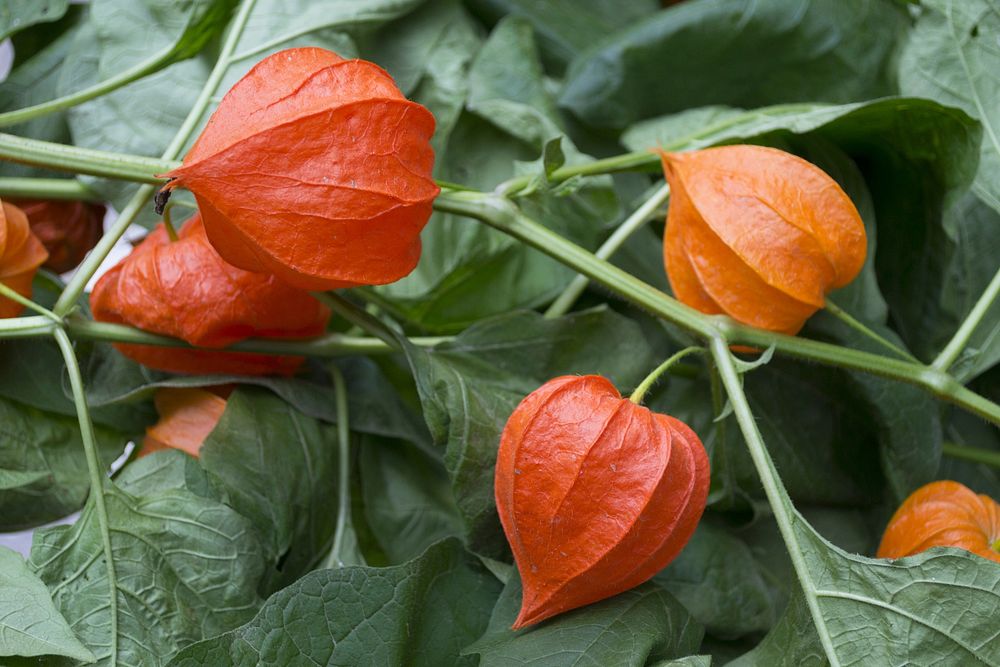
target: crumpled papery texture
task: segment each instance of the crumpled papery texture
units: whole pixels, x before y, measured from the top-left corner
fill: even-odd
[[[933,547],[954,547],[966,550],[988,559],[1000,562],[1000,504],[988,496],[978,495],[960,483],[952,481],[936,481],[922,487],[909,496],[894,514],[885,531],[877,553],[878,558],[899,558],[915,554]]]
[[[294,339],[313,337],[324,333],[330,312],[307,292],[290,287],[273,276],[245,271],[227,264],[209,243],[200,216],[194,216],[180,231],[178,241],[172,243],[161,224],[127,257],[101,277],[91,295],[91,306],[95,320],[131,325],[149,332],[180,338],[193,345],[212,348],[224,347],[251,337]],[[304,358],[130,344],[115,344],[123,354],[148,367],[178,373],[229,373],[249,375],[293,374]]]
[[[21,209],[7,202],[0,202],[0,282],[21,295],[30,298],[32,294],[32,283],[37,270],[48,259],[48,253],[39,239],[31,231],[27,217]],[[24,310],[24,306],[4,297],[0,297],[0,318],[9,318],[17,316]]]
[[[170,448],[181,450],[195,457],[199,456],[200,450],[205,440],[218,423],[226,407],[226,399],[210,391],[200,388],[181,388],[167,387],[157,390],[154,400],[159,419],[154,425],[147,428],[142,448],[137,456],[142,457],[157,451]]]
[[[709,460],[700,439],[685,424],[667,415],[657,414],[622,397],[610,381],[600,376],[564,376],[551,380],[522,400],[509,419],[502,434],[495,474],[495,496],[500,517],[523,582],[522,608],[513,628],[519,628],[584,605],[599,601],[643,583],[667,565],[688,542],[705,508],[709,484]]]
[[[671,192],[664,242],[664,261],[672,290],[680,301],[706,314],[724,314],[754,327],[790,334],[798,332],[810,316],[825,305],[825,294],[849,283],[858,275],[866,259],[867,243],[864,225],[853,203],[834,180],[816,166],[796,156],[768,147],[736,145],[682,153],[662,153],[663,167]]]
[[[320,48],[295,48],[278,52],[262,60],[226,94],[181,166],[165,175],[173,180],[165,188],[183,186],[195,193],[211,243],[228,262],[247,270],[273,273],[295,287],[315,290],[395,282],[412,271],[418,263],[421,249],[419,234],[432,213],[432,202],[440,191],[432,178],[434,156],[429,141],[436,123],[428,109],[405,98],[386,71],[364,60],[344,60],[334,53]]]
[[[12,200],[12,202],[22,209],[28,218],[31,229],[48,251],[49,257],[43,266],[57,273],[64,273],[78,266],[103,235],[103,222],[106,210],[103,204],[75,201],[45,200]]]

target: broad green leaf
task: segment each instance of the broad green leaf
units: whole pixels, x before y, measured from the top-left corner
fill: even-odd
[[[56,21],[66,13],[69,4],[68,0],[7,0],[0,8],[0,41],[17,32],[35,24]]]
[[[0,397],[0,468],[5,472],[0,490],[0,530],[9,531],[32,527],[63,517],[79,509],[87,498],[89,485],[86,473],[87,466],[77,419],[46,412]],[[109,465],[124,449],[128,438],[115,431],[98,425],[96,432],[98,447],[104,464]]]
[[[459,656],[460,650],[482,633],[501,587],[495,578],[453,538],[430,547],[422,556],[405,564],[386,568],[352,566],[312,572],[269,598],[255,618],[242,627],[186,648],[169,663],[173,667],[211,665],[222,667],[252,664],[335,664],[363,666],[406,664],[415,667],[445,665],[476,665],[475,658]]]
[[[510,629],[521,605],[522,585],[519,577],[512,576],[499,598],[485,634],[465,650],[466,654],[480,654],[480,667],[567,667],[579,665],[614,665],[624,667],[638,667],[666,659],[683,657],[697,651],[704,630],[671,595],[655,582],[649,582],[611,598],[559,615],[532,627],[516,631]]]
[[[845,102],[891,94],[890,59],[907,24],[906,11],[890,2],[857,0],[706,0],[682,3],[601,41],[571,65],[559,100],[561,105],[592,126],[621,129],[641,119],[690,108],[715,104],[751,107],[777,103],[810,101]]]
[[[623,391],[631,390],[657,362],[643,338],[641,330],[634,322],[607,309],[576,313],[559,319],[545,319],[534,313],[513,313],[486,321],[463,332],[454,341],[431,349],[406,348],[423,406],[424,415],[435,444],[443,451],[445,464],[452,481],[452,489],[466,528],[466,539],[472,548],[488,556],[503,557],[508,547],[501,532],[494,502],[493,481],[495,458],[501,432],[511,412],[523,397],[553,377],[570,373],[592,373],[607,376]]]
[[[753,667],[766,665],[770,667],[825,667],[830,664],[821,646],[802,592],[797,592],[791,598],[780,620],[758,645],[749,652],[732,661],[727,663],[727,667]]]
[[[80,643],[65,620],[53,604],[49,592],[42,581],[28,568],[20,555],[9,549],[0,547],[0,656],[33,656],[58,655],[89,663],[95,660],[93,653]]]
[[[925,0],[922,11],[899,59],[899,86],[904,94],[930,98],[951,106],[959,107],[982,122],[984,128],[979,169],[974,186],[975,193],[994,209],[1000,212],[1000,82],[995,75],[1000,65],[1000,51],[994,37],[1000,30],[1000,13],[994,0]]]
[[[75,525],[44,529],[36,534],[29,565],[49,587],[55,603],[79,638],[98,657],[100,666],[115,663],[109,643],[113,629],[117,625],[117,665],[153,666],[165,664],[173,653],[189,643],[230,630],[249,619],[261,603],[256,591],[265,567],[260,543],[250,522],[217,500],[194,493],[175,483],[143,490],[142,479],[148,478],[149,469],[161,470],[163,457],[188,458],[180,452],[164,452],[138,461],[124,469],[120,480],[129,493],[109,482],[105,494],[116,575],[117,623],[113,623],[109,609],[109,585],[95,503],[89,503]]]

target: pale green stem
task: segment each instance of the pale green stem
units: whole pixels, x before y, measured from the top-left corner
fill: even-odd
[[[177,163],[148,157],[115,153],[25,138],[9,134],[0,133],[0,159],[59,170],[142,183],[163,183],[165,179],[159,178],[154,174],[164,173],[175,167]]]
[[[396,350],[400,350],[400,345],[395,333],[379,320],[363,309],[356,306],[346,299],[334,292],[312,292],[314,297],[329,308],[352,324],[381,340]]]
[[[172,242],[177,242],[179,239],[178,234],[172,222],[171,212],[173,205],[172,203],[167,203],[163,210],[162,219],[163,224],[169,239]]]
[[[61,319],[54,313],[17,292],[5,284],[0,281],[0,295],[9,299],[49,319],[56,324],[61,324]]]
[[[795,571],[805,596],[816,629],[827,657],[834,666],[839,664],[825,620],[817,602],[813,580],[803,557],[802,549],[794,529],[793,506],[783,486],[758,429],[745,395],[725,338],[717,337],[710,340],[711,352],[751,457],[772,510],[781,535],[787,547]]]
[[[919,364],[920,360],[904,349],[880,335],[855,318],[828,298],[825,300],[825,309],[840,320],[847,326],[857,332],[874,341],[886,349],[907,360]]]
[[[0,197],[5,199],[12,198],[62,200],[100,202],[101,198],[95,193],[77,180],[69,178],[0,178]]]
[[[1000,293],[1000,270],[998,270],[981,296],[952,338],[930,366],[945,372],[955,361],[966,347],[976,329],[982,321]]]
[[[338,459],[338,510],[333,542],[325,564],[326,568],[342,567],[344,564],[341,552],[350,511],[350,445],[349,416],[346,385],[340,369],[333,365],[331,371],[334,386],[336,410],[339,454]]]
[[[655,193],[629,216],[601,246],[594,254],[598,258],[605,260],[609,259],[625,242],[629,237],[649,221],[657,209],[669,198],[670,190],[669,185],[663,184]],[[569,311],[578,298],[585,290],[590,281],[584,274],[578,274],[561,294],[550,306],[545,313],[545,317],[550,318],[560,317]]]
[[[64,330],[57,328],[52,333],[63,355],[71,386],[85,452],[90,480],[91,493],[100,531],[109,586],[110,640],[110,665],[116,665],[118,654],[118,601],[117,597],[118,587],[114,562],[109,519],[105,501],[105,472],[98,456],[95,436],[91,420],[82,378],[72,343]]]
[[[949,457],[987,465],[1000,469],[1000,452],[971,447],[947,442],[942,443],[942,453]]]
[[[55,325],[48,316],[26,316],[14,318],[0,319],[0,339],[17,338],[27,338],[51,335]]]
[[[668,358],[655,369],[638,385],[630,396],[629,400],[637,405],[641,405],[646,393],[652,388],[662,375],[666,372],[681,359],[693,353],[701,353],[705,352],[704,348],[695,346],[691,346],[683,349]]]

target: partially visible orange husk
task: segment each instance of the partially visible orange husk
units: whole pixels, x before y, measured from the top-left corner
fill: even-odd
[[[141,457],[166,449],[177,449],[197,458],[205,440],[218,423],[226,407],[227,401],[215,393],[199,388],[172,388],[168,387],[157,390],[154,401],[160,419],[152,426],[147,428],[143,446],[137,456]]]
[[[404,97],[386,71],[364,60],[345,60],[332,52],[317,48],[295,48],[278,52],[261,61],[227,93],[180,167],[165,175],[173,180],[166,187],[185,187],[195,193],[210,241],[228,262],[246,270],[271,273],[301,289],[319,290],[394,282],[413,271],[421,255],[420,232],[432,214],[432,202],[440,191],[432,178],[434,156],[429,141],[436,125],[430,111]]]
[[[171,242],[164,228],[160,225],[127,257],[101,277],[91,295],[91,307],[96,320],[134,326],[149,332],[179,338],[193,345],[206,348],[221,348],[251,337],[294,340],[317,336],[324,332],[331,312],[307,292],[289,286],[273,276],[245,271],[226,263],[210,245],[200,218],[196,216],[179,232],[179,240]],[[176,373],[200,374],[213,373],[250,375],[293,374],[303,361],[303,357],[130,344],[115,344],[123,354],[148,367]]]
[[[993,561],[1000,562],[1000,504],[988,496],[975,493],[960,483],[952,481],[936,481],[922,487],[909,496],[894,514],[885,531],[877,553],[878,558],[899,558],[916,554],[933,547],[954,547],[966,550]]]
[[[31,231],[27,217],[21,209],[7,202],[0,202],[0,282],[24,297],[30,298],[32,294],[32,283],[37,270],[48,259],[48,253],[39,239]],[[0,297],[0,318],[10,318],[19,315],[25,307],[10,299]]]
[[[853,203],[834,180],[813,164],[780,150],[757,146],[734,145],[684,153],[660,153],[671,194],[664,243],[664,260],[672,290],[680,301],[706,314],[725,314],[749,326],[790,334],[798,332],[809,317],[824,305],[827,292],[849,284],[861,271],[868,247],[864,225]]]
[[[103,235],[103,224],[106,208],[103,204],[79,201],[43,200],[34,199],[12,201],[26,213],[32,231],[50,254],[43,266],[57,273],[64,273],[78,266]]]

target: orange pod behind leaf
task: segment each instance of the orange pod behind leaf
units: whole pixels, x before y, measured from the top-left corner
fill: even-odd
[[[209,348],[221,348],[251,337],[300,340],[324,333],[330,312],[307,292],[290,287],[273,276],[245,271],[227,264],[209,244],[201,218],[195,215],[181,230],[177,241],[172,243],[161,224],[123,260],[100,278],[91,295],[91,306],[95,320],[130,325],[149,332],[179,338],[193,345]],[[172,372],[197,374],[214,373],[253,375],[293,373],[303,361],[302,357],[279,356],[130,344],[115,344],[122,353],[148,367]]]
[[[878,558],[900,558],[918,553],[933,547],[954,547],[966,550],[988,559],[1000,562],[1000,504],[985,495],[978,495],[960,483],[952,481],[936,481],[922,487],[909,496],[898,509],[887,526],[877,553]]]
[[[662,153],[663,166],[671,191],[664,245],[664,261],[672,289],[680,301],[704,313],[725,314],[750,326],[790,334],[795,334],[815,311],[824,306],[826,293],[851,283],[863,266],[868,247],[864,225],[854,205],[837,183],[818,167],[798,157],[776,149],[757,146],[734,145],[684,153]]]
[[[195,457],[199,456],[200,450],[205,440],[218,423],[225,409],[227,401],[214,393],[198,388],[164,388],[157,391],[154,400],[155,405],[160,418],[157,423],[147,429],[142,448],[137,456],[141,457],[168,448],[178,449]]]
[[[607,379],[599,376],[568,376],[552,379],[524,399],[511,415],[502,434],[495,474],[496,505],[523,583],[522,609],[514,625],[515,629],[609,597],[645,582],[669,563],[689,540],[705,508],[709,484],[709,462],[699,438],[683,423],[626,400]]]
[[[210,241],[227,261],[246,270],[273,273],[293,286],[314,290],[395,282],[415,269],[421,250],[419,234],[430,216],[439,189],[432,178],[434,155],[429,141],[436,123],[427,108],[406,99],[386,72],[371,62],[345,59],[320,48],[292,48],[274,54],[261,61],[227,93],[180,167],[165,175],[173,179],[165,188],[185,187],[195,193]]]
[[[0,202],[0,282],[21,295],[30,298],[32,294],[32,283],[37,270],[48,259],[48,254],[41,242],[31,231],[27,217],[21,209],[7,202]],[[17,316],[24,310],[23,306],[9,299],[0,297],[0,318],[8,318]]]
[[[77,201],[41,200],[17,200],[13,201],[27,216],[32,231],[44,245],[50,256],[43,266],[57,273],[64,273],[78,266],[103,235],[103,220],[107,209],[101,204]]]

